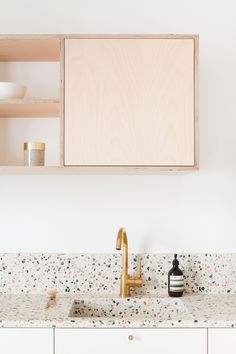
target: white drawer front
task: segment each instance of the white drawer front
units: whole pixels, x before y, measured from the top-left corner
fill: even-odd
[[[207,329],[56,329],[56,354],[93,354],[97,353],[106,354],[147,354],[151,353],[166,354],[207,354]]]
[[[3,354],[53,354],[53,329],[24,329],[20,328],[12,329],[8,329],[2,328],[0,331],[0,353]]]
[[[236,329],[232,328],[228,328],[226,329],[209,329],[208,346],[209,349],[208,354],[235,354],[236,352]]]

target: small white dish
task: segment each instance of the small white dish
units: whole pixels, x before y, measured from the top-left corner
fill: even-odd
[[[23,99],[25,95],[26,91],[26,86],[23,85],[18,83],[8,82],[0,82],[0,99]]]

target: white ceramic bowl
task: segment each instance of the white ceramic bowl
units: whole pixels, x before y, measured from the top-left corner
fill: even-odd
[[[0,99],[20,99],[24,98],[26,91],[26,86],[17,83],[9,82],[0,82]]]

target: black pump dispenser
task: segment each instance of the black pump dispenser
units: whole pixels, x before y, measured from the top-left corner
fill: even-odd
[[[168,292],[169,296],[174,297],[181,297],[183,294],[184,289],[183,278],[183,273],[181,269],[179,269],[179,262],[177,258],[177,254],[175,254],[174,257],[174,259],[172,263],[173,264],[173,268],[169,271],[168,276]]]
[[[174,259],[172,263],[173,264],[173,268],[178,268],[179,264],[179,262],[177,258],[177,254],[175,254],[174,257]]]

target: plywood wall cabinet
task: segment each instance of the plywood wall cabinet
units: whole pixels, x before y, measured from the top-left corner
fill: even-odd
[[[117,167],[130,167],[143,169],[150,168],[155,170],[168,169],[177,170],[198,168],[198,36],[140,36],[130,37],[122,36],[113,38],[109,37],[70,38],[65,40],[65,166],[95,167],[106,167],[107,169]]]
[[[60,130],[58,138],[58,161],[57,165],[31,169],[10,164],[2,166],[0,160],[0,172],[54,173],[155,173],[161,171],[190,171],[199,168],[198,143],[198,36],[193,35],[29,35],[19,36],[0,36],[0,63],[10,61],[59,62],[60,93],[58,98],[28,98],[22,101],[12,100],[0,101],[0,119],[16,117],[29,118],[37,117],[41,118],[50,117],[58,119]]]

